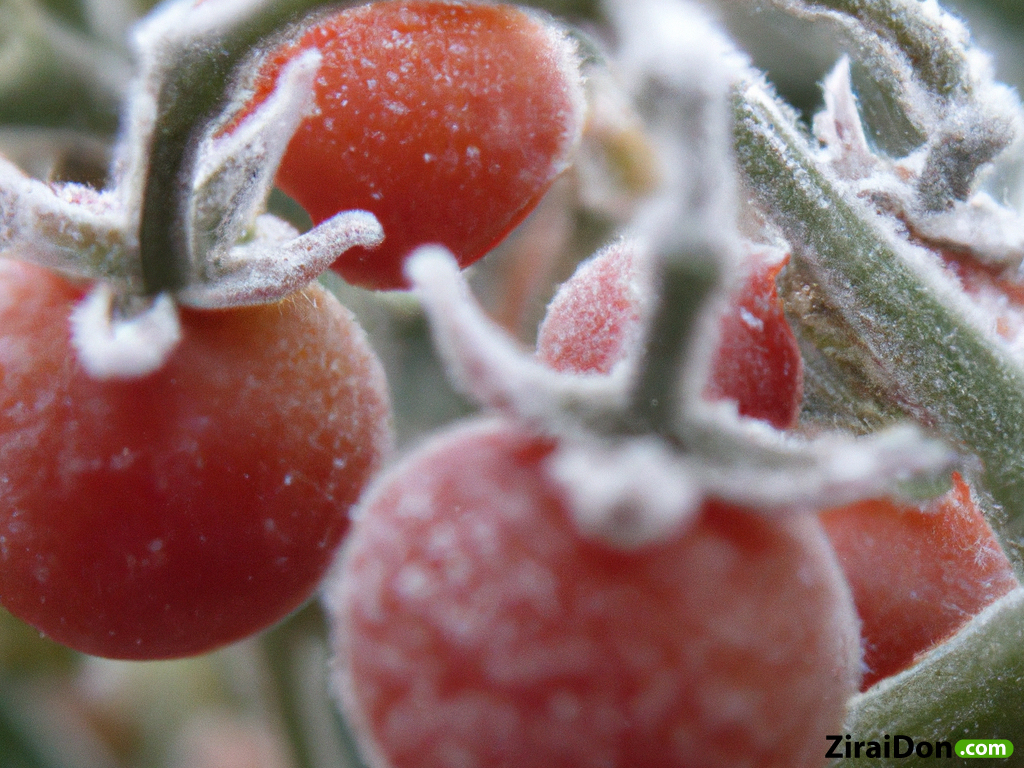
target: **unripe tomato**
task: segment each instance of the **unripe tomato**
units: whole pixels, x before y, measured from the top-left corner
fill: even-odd
[[[333,267],[349,282],[371,288],[405,287],[400,265],[413,248],[429,242],[449,247],[463,267],[480,258],[524,218],[567,164],[582,128],[583,96],[575,48],[562,33],[538,16],[513,6],[444,0],[387,0],[319,17],[300,37],[269,53],[257,77],[249,110],[268,96],[282,67],[300,52],[316,46],[324,56],[316,81],[316,113],[304,120],[291,141],[277,175],[277,184],[303,206],[316,224],[349,208],[367,210],[376,216],[384,229],[385,242],[375,249],[353,248],[342,255]]]
[[[776,289],[775,279],[785,264],[770,250],[751,245],[747,249],[743,281],[730,296],[729,305],[720,320],[720,336],[704,395],[707,399],[736,401],[740,415],[764,420],[781,429],[793,426],[799,414],[803,382],[802,362],[796,338],[786,319]],[[634,263],[634,246],[627,240],[609,246],[579,267],[574,275],[562,285],[549,306],[539,331],[537,347],[539,358],[561,371],[604,373],[625,356],[639,329],[642,300]]]
[[[544,465],[555,444],[505,422],[476,422],[438,436],[384,476],[361,503],[340,569],[328,580],[327,605],[333,620],[337,685],[347,714],[372,768],[447,768],[457,765],[553,768],[656,766],[667,768],[802,767],[823,765],[825,734],[839,732],[847,698],[856,688],[859,655],[857,626],[849,591],[815,517],[771,519],[719,503],[707,503],[690,526],[660,542],[627,551],[580,535],[572,519],[563,488],[550,480]]]
[[[862,625],[865,672],[861,687],[865,688],[910,666],[916,658],[949,637],[986,606],[1020,585],[1011,566],[962,477],[955,473],[953,490],[927,505],[900,505],[888,499],[870,500],[826,512],[821,518],[850,584]]]
[[[298,607],[315,588],[348,526],[348,510],[390,446],[390,409],[382,370],[354,319],[329,293],[314,285],[275,305],[218,311],[182,311],[182,340],[161,369],[141,379],[99,381],[84,373],[69,342],[69,315],[84,290],[39,267],[3,259],[0,268],[0,604],[53,639],[89,654],[128,659],[168,658],[203,652],[258,631]]]

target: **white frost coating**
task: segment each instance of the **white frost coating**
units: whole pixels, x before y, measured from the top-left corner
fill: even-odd
[[[0,155],[0,253],[17,250],[17,256],[71,275],[95,278],[115,276],[131,278],[133,272],[125,220],[115,198],[110,194],[74,184],[50,185],[28,176]]]
[[[480,402],[548,432],[560,433],[563,441],[548,469],[567,491],[582,531],[627,548],[663,538],[684,523],[697,504],[711,497],[776,514],[799,514],[890,493],[900,483],[926,476],[946,475],[957,457],[945,444],[926,438],[915,427],[898,427],[863,438],[835,434],[808,440],[774,430],[764,422],[739,417],[733,403],[692,403],[685,417],[683,443],[698,450],[686,454],[655,437],[623,437],[614,442],[579,437],[587,423],[613,424],[623,411],[622,394],[627,374],[587,376],[555,373],[523,351],[488,319],[473,301],[453,259],[443,248],[421,247],[407,262],[406,273],[421,298],[447,371],[468,394]],[[599,399],[597,411],[588,393]]]
[[[861,47],[860,57],[880,68],[887,68],[890,81],[899,84],[900,105],[906,113],[909,120],[925,135],[929,135],[929,128],[935,129],[937,107],[935,99],[917,79],[906,56],[889,42],[850,16],[839,11],[822,8],[818,5],[800,0],[772,0],[773,4],[793,15],[814,20],[829,19],[845,30]],[[922,4],[915,2],[916,6],[923,8]]]
[[[1006,353],[1009,349],[1005,339],[1000,336],[997,327],[999,319],[984,302],[979,302],[967,293],[952,271],[948,269],[934,251],[907,241],[902,223],[890,218],[876,215],[874,211],[859,199],[850,198],[850,206],[859,210],[862,220],[872,225],[881,240],[897,252],[901,259],[944,306],[977,332],[994,349],[997,357],[1009,363]],[[1024,364],[1024,359],[1014,359],[1013,364],[1019,367]]]
[[[663,286],[658,305],[692,289],[696,263],[715,268],[719,275],[729,276],[737,270],[740,253],[737,224],[736,168],[732,148],[732,119],[731,100],[734,86],[748,73],[747,61],[709,20],[703,11],[679,0],[607,0],[620,37],[622,66],[657,153],[662,186],[638,212],[630,228],[649,239],[655,280]],[[680,349],[669,362],[642,357],[637,367],[637,390],[646,398],[668,404],[665,418],[672,419],[680,399],[695,399],[703,389],[718,337],[717,304],[724,300],[721,276],[717,285],[707,287],[698,317],[656,307],[651,312],[654,324],[647,332]],[[679,382],[665,380],[675,376],[665,371],[671,364],[683,373]]]
[[[917,225],[917,218],[941,211],[960,200],[966,199],[975,189],[977,171],[1020,135],[1024,123],[1024,113],[1015,91],[996,81],[990,56],[974,47],[965,26],[933,1],[906,0],[892,4],[892,17],[885,22],[872,19],[862,22],[853,14],[829,9],[801,0],[772,0],[777,5],[794,14],[814,19],[827,18],[841,25],[857,43],[858,57],[879,74],[875,76],[891,84],[900,108],[922,136],[926,155],[922,174],[916,178],[910,196],[903,201],[907,220]],[[929,44],[935,53],[924,61],[914,62],[903,48]],[[901,27],[912,30],[908,44],[900,40],[898,31]]]
[[[699,461],[693,469],[694,475],[699,478],[705,495],[741,505],[779,513],[810,512],[892,494],[900,484],[924,477],[945,477],[957,464],[958,456],[940,441],[927,439],[915,426],[901,425],[860,438],[844,434],[830,434],[809,440],[767,428],[753,420],[737,419],[736,437],[741,441],[744,463]],[[721,441],[727,434],[723,431],[716,436]],[[723,430],[724,423],[719,422],[714,429]]]
[[[548,305],[546,315],[538,333],[538,347],[544,347],[543,358],[559,361],[568,349],[573,349],[577,338],[584,337],[590,340],[591,351],[600,350],[602,354],[582,359],[582,367],[590,369],[601,361],[619,360],[614,365],[635,366],[640,351],[641,335],[644,329],[643,319],[649,316],[655,297],[648,244],[644,239],[633,235],[626,235],[613,241],[579,264],[570,279],[561,285]],[[630,309],[621,317],[617,302],[624,302]]]
[[[161,4],[135,26],[130,37],[131,47],[138,64],[138,75],[130,87],[127,100],[128,112],[124,119],[125,130],[114,148],[113,187],[129,221],[140,221],[149,155],[158,112],[158,98],[163,81],[184,55],[206,47],[226,28],[236,26],[246,19],[257,18],[273,0],[221,0],[198,3],[194,0],[172,0]]]
[[[855,95],[852,90],[849,57],[843,56],[823,81],[825,109],[813,117],[814,136],[824,145],[822,160],[830,164],[839,176],[849,179],[861,179],[871,174],[879,162],[870,149],[862,124]]]
[[[700,85],[707,94],[714,96],[726,90],[746,72],[747,60],[712,22],[704,10],[681,0],[606,0],[605,4],[620,36],[620,47],[617,62],[629,79],[635,82],[656,78],[686,91]]]
[[[560,76],[559,81],[565,85],[565,92],[570,104],[570,112],[573,119],[568,121],[560,145],[561,153],[552,159],[553,174],[558,175],[568,168],[582,140],[583,132],[588,115],[588,107],[577,43],[560,27],[541,17],[539,23],[546,35],[548,44],[546,48],[554,65]]]
[[[203,308],[229,307],[273,302],[301,288],[318,277],[345,251],[356,246],[371,248],[382,243],[384,236],[382,228],[374,215],[365,211],[345,211],[334,216],[300,236],[291,225],[269,214],[257,218],[255,236],[252,241],[235,247],[209,268],[212,272],[204,282],[192,284],[176,293],[176,300],[185,305]]]
[[[234,246],[245,233],[258,214],[264,211],[279,164],[295,131],[314,105],[313,82],[322,60],[320,52],[314,48],[303,52],[283,69],[270,96],[233,130],[219,137],[207,136],[200,148],[193,181],[193,193],[190,201],[189,238],[195,268],[201,273],[208,257],[215,258]]]
[[[859,219],[874,230],[879,240],[889,246],[944,306],[963,320],[994,348],[996,356],[1008,362],[1006,351],[1017,356],[997,331],[998,317],[982,302],[976,301],[964,291],[963,286],[932,249],[910,242],[907,238],[907,222],[892,215],[881,215],[871,197],[876,193],[892,204],[893,212],[908,219],[914,216],[910,209],[913,187],[891,173],[880,173],[863,180],[845,181],[829,167],[820,165],[816,168],[836,191],[842,193],[847,205],[857,213]],[[744,97],[773,116],[780,131],[796,124],[794,118],[781,110],[786,108],[772,97],[763,83],[750,82],[744,92]],[[871,330],[869,323],[862,325],[864,338],[875,345],[876,353],[886,358],[880,335]],[[925,158],[922,150],[898,164],[907,169],[916,169]],[[777,154],[784,157],[788,152],[783,139],[773,133],[765,138],[777,146]],[[788,129],[789,140],[802,145],[805,141],[794,129]],[[831,201],[823,195],[817,203],[821,209],[829,208]],[[992,214],[984,213],[978,214],[987,219],[985,225],[991,233]],[[1015,365],[1023,365],[1024,357],[1011,361]],[[865,322],[866,318],[857,316],[850,319]],[[794,175],[802,172],[793,168]]]
[[[692,244],[716,243],[724,259],[735,254],[736,208],[735,172],[732,160],[730,90],[748,71],[747,61],[709,19],[703,10],[680,0],[607,0],[608,9],[621,40],[617,60],[645,120],[648,134],[656,148],[662,190],[633,225],[654,242],[656,251],[677,252]]]
[[[998,203],[987,192],[978,192],[966,201],[957,201],[949,210],[917,218],[914,223],[917,232],[930,242],[953,247],[969,249],[973,257],[984,263],[1013,266],[1024,269],[1024,218],[1018,212]]]
[[[102,380],[139,378],[154,372],[162,365],[181,339],[181,329],[176,308],[172,299],[166,294],[159,295],[148,308],[136,316],[124,320],[111,318],[115,292],[108,283],[98,281],[91,291],[74,309],[70,318],[72,344],[84,369],[94,378]]]
[[[430,322],[435,345],[456,385],[480,403],[546,429],[557,423],[565,423],[568,415],[585,422],[623,412],[629,373],[623,365],[608,375],[581,375],[556,373],[520,347],[488,317],[474,300],[452,254],[441,246],[425,246],[416,250],[406,261],[405,274],[414,287]]]
[[[179,48],[192,45],[203,39],[220,34],[224,28],[233,26],[246,18],[257,18],[265,6],[270,5],[274,0],[218,0],[212,3],[193,0],[173,0],[161,4],[135,27],[131,40],[133,49],[137,55],[156,58],[175,52]]]
[[[642,437],[614,443],[595,440],[562,442],[547,461],[547,472],[565,491],[569,508],[581,533],[621,548],[633,548],[679,535],[683,526],[693,517],[703,499],[701,479],[693,476],[693,467],[658,438]]]

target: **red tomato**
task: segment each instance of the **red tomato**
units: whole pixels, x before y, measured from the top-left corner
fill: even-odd
[[[156,659],[200,653],[259,631],[299,606],[316,586],[348,526],[348,510],[390,446],[390,411],[382,369],[351,316],[330,294],[315,285],[275,305],[219,311],[182,311],[182,340],[161,370],[139,380],[97,381],[83,372],[69,343],[69,314],[84,290],[38,267],[4,259],[0,269],[0,604],[55,640],[90,654],[127,659]]]
[[[986,606],[1019,585],[1013,570],[963,479],[955,473],[953,491],[925,506],[898,505],[888,499],[865,501],[825,513],[821,518],[852,588],[862,626],[865,672],[863,689],[910,666],[918,656],[949,637]]]
[[[605,248],[579,266],[571,278],[561,286],[548,306],[538,333],[537,352],[543,361],[559,371],[586,373],[608,373],[617,362],[624,358],[640,329],[642,293],[636,282],[633,246],[627,241],[619,241]]]
[[[999,336],[1019,350],[1024,342],[1024,285],[1014,269],[986,264],[965,251],[941,250],[936,251],[947,269],[956,277],[967,297],[973,301],[985,314],[994,319],[994,329]]]
[[[316,21],[302,36],[272,52],[260,70],[248,111],[267,97],[282,67],[299,52],[316,46],[324,56],[316,82],[316,115],[306,118],[291,141],[278,173],[277,184],[303,206],[316,224],[343,210],[362,209],[374,213],[383,226],[386,241],[376,249],[351,248],[332,267],[350,282],[374,289],[406,287],[400,265],[411,250],[424,243],[441,243],[453,251],[463,267],[480,258],[526,216],[565,166],[581,132],[583,96],[574,47],[565,36],[540,18],[514,6],[438,0],[392,0],[335,12]]]
[[[644,766],[719,768],[742,765],[785,768],[822,765],[826,733],[839,733],[847,698],[856,688],[859,657],[857,626],[850,594],[816,518],[770,519],[721,504],[708,503],[693,524],[674,538],[627,551],[579,535],[562,492],[543,469],[554,444],[504,422],[471,424],[438,436],[384,476],[360,505],[341,566],[328,582],[326,603],[333,618],[339,692],[370,765],[397,768],[438,768],[456,765],[556,768]]]
[[[798,416],[802,394],[803,372],[797,340],[785,317],[774,281],[786,262],[773,257],[774,252],[751,245],[745,265],[747,272],[721,319],[718,347],[704,395],[711,400],[735,400],[741,415],[764,420],[781,429],[793,426]],[[561,371],[605,373],[626,354],[632,335],[639,332],[641,296],[636,281],[633,247],[626,241],[608,247],[583,265],[559,290],[549,306],[538,336],[538,353],[544,361]]]

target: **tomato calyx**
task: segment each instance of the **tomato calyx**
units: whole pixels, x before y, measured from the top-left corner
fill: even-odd
[[[116,160],[108,187],[98,191],[75,183],[48,183],[32,178],[0,156],[0,252],[31,261],[73,278],[97,281],[74,324],[73,344],[87,370],[98,378],[136,378],[158,369],[178,341],[176,306],[223,308],[269,303],[287,296],[315,279],[339,253],[355,246],[373,247],[384,237],[376,217],[363,211],[343,211],[304,234],[265,210],[277,167],[294,130],[312,106],[312,84],[319,62],[319,52],[311,49],[286,66],[272,94],[229,136],[215,137],[209,120],[224,99],[232,68],[259,39],[273,30],[296,9],[283,2],[264,7],[231,0],[196,4],[191,0],[178,0],[149,17],[134,34],[138,71],[126,107],[126,127],[113,152]]]
[[[70,317],[72,343],[84,368],[96,379],[134,378],[146,375],[159,368],[165,359],[181,340],[181,325],[174,303],[166,293],[153,298],[117,296],[109,283],[100,280],[75,308]],[[128,298],[130,306],[123,306]]]
[[[944,184],[932,189],[941,175],[928,166],[929,143],[905,157],[894,159],[886,157],[870,145],[852,82],[850,60],[843,56],[823,81],[825,109],[814,118],[814,133],[822,145],[819,156],[835,173],[839,182],[848,186],[853,193],[895,219],[911,236],[911,241],[934,250],[970,251],[980,263],[989,267],[1017,269],[1024,258],[1024,224],[1020,214],[1009,206],[999,202],[984,190],[971,188],[963,194],[950,196],[936,209],[927,198]],[[971,176],[988,159],[980,146],[972,153],[970,164],[959,170]],[[927,135],[929,141],[941,141],[937,135]],[[949,181],[949,193],[960,183]],[[943,129],[932,127],[936,134]]]

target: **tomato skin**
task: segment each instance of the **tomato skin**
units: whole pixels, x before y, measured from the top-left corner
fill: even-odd
[[[720,321],[720,336],[709,379],[703,394],[707,399],[736,401],[740,415],[767,421],[779,429],[791,428],[798,420],[803,390],[803,365],[796,337],[786,318],[776,287],[776,279],[788,260],[773,258],[771,251],[754,249],[747,254],[745,280],[732,295],[727,309]]]
[[[765,420],[781,430],[793,426],[798,419],[803,387],[803,368],[796,337],[786,319],[774,281],[786,262],[767,249],[749,246],[745,257],[743,280],[730,296],[728,305],[720,319],[720,334],[708,381],[702,394],[709,400],[735,400],[740,415]],[[539,331],[537,347],[540,358],[559,371],[606,373],[626,354],[639,330],[643,293],[637,285],[634,246],[626,240],[610,246],[585,263],[562,285],[549,306]]]
[[[408,287],[400,268],[409,251],[426,242],[446,245],[464,267],[481,257],[526,216],[565,166],[581,132],[582,90],[572,45],[538,18],[510,5],[465,3],[448,0],[388,0],[370,5],[345,9],[319,20],[299,38],[271,53],[260,71],[249,108],[266,98],[282,66],[303,50],[316,46],[324,54],[316,86],[317,113],[304,121],[292,139],[278,171],[277,184],[303,206],[316,224],[343,210],[360,209],[374,213],[384,228],[385,242],[375,249],[353,248],[332,265],[350,283],[380,289]]]
[[[603,249],[580,265],[570,279],[561,285],[548,307],[538,332],[537,354],[547,364],[559,371],[582,373],[608,373],[618,361],[624,358],[640,331],[643,292],[637,284],[634,247],[629,241],[617,241]]]
[[[439,436],[381,478],[359,507],[341,565],[327,582],[327,607],[333,618],[337,689],[372,768],[439,768],[456,764],[542,768],[653,766],[714,768],[741,765],[798,768],[823,764],[823,735],[839,731],[847,697],[855,690],[859,657],[857,626],[849,593],[818,523],[812,516],[774,520],[716,503],[706,504],[692,528],[669,540],[634,550],[615,549],[577,534],[563,494],[542,469],[554,443],[503,422],[474,422]]]
[[[989,604],[1020,585],[1011,566],[961,475],[954,473],[954,487],[948,494],[925,505],[900,505],[888,499],[868,500],[824,513],[821,519],[849,582],[862,624],[865,671],[862,690],[911,666],[918,657],[949,637]]]
[[[124,659],[169,658],[199,653],[241,638],[267,626],[300,605],[315,588],[348,526],[348,510],[390,446],[390,407],[381,368],[351,316],[327,292],[315,285],[276,305],[208,312],[182,310],[183,339],[160,371],[138,380],[98,381],[84,373],[70,345],[68,316],[84,290],[38,267],[7,260],[0,262],[0,561],[0,604],[50,637],[85,653]]]

